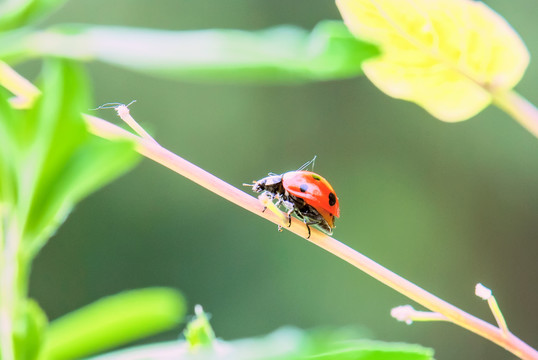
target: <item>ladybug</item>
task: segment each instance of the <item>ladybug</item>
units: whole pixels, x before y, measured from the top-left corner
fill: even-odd
[[[276,206],[282,205],[288,210],[287,214],[291,226],[291,214],[295,214],[300,219],[304,222],[308,230],[308,239],[311,234],[310,229],[310,225],[315,225],[331,236],[334,226],[335,216],[337,219],[340,215],[338,199],[332,187],[327,180],[316,173],[302,170],[302,166],[300,170],[287,172],[279,175],[271,173],[266,177],[254,182],[252,186],[253,191],[257,193],[265,193],[272,200],[277,198]]]

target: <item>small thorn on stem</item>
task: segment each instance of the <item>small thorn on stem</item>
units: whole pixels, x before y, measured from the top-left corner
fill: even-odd
[[[396,307],[391,310],[391,316],[397,320],[405,323],[411,325],[415,321],[448,321],[447,317],[441,314],[436,312],[420,311],[415,310],[411,305],[405,305]]]
[[[491,290],[480,283],[478,283],[475,288],[475,294],[482,299],[487,301],[491,311],[496,321],[504,336],[507,337],[510,333],[503,315],[494,296],[493,295]]]

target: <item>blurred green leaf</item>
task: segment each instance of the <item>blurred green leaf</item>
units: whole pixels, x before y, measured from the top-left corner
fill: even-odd
[[[362,62],[380,54],[378,48],[374,45],[360,40],[351,34],[342,21],[331,21],[327,20],[319,23],[313,30],[309,38],[310,53],[316,53],[308,67],[312,70],[313,77],[322,80],[328,80],[338,78],[347,78],[357,76],[362,74]]]
[[[17,123],[17,115],[7,100],[11,96],[5,89],[0,89],[0,206],[3,204],[15,204],[15,185],[16,181],[13,167],[16,156],[12,136],[13,133],[12,126]],[[2,209],[0,207],[0,214]]]
[[[46,315],[36,302],[29,298],[20,304],[19,309],[20,314],[17,318],[17,322],[15,328],[14,338],[15,350],[15,358],[19,360],[30,360],[37,359],[40,350],[44,339],[44,334],[47,323]]]
[[[54,60],[46,62],[41,81],[42,96],[33,109],[23,112],[17,128],[11,131],[17,145],[18,206],[24,227],[25,240],[28,244],[27,251],[33,256],[64,220],[75,204],[91,192],[102,186],[130,168],[138,157],[130,143],[108,141],[92,136],[87,132],[81,114],[89,108],[87,79],[81,67],[71,62]]]
[[[433,359],[433,350],[422,347],[418,345],[401,343],[391,343],[376,341],[371,341],[365,340],[352,345],[345,349],[337,350],[325,353],[312,355],[318,360],[405,360],[428,360]]]
[[[387,342],[365,339],[361,335],[363,331],[352,328],[344,328],[334,330],[320,329],[308,332],[306,337],[301,343],[301,354],[306,357],[307,356],[322,360],[353,360],[357,359],[366,360],[425,360],[432,359],[434,350],[413,344]]]
[[[64,25],[36,34],[21,37],[14,49],[12,39],[0,39],[0,44],[7,44],[5,51],[0,50],[0,57],[16,58],[22,54],[37,56],[52,55],[87,61],[97,60],[138,71],[155,75],[193,81],[263,82],[271,83],[313,81],[352,77],[362,73],[361,62],[379,54],[374,45],[355,39],[341,21],[325,21],[318,24],[312,32],[293,26],[282,26],[256,31],[220,29],[189,31],[169,31],[150,29],[102,26]]]
[[[237,340],[228,342],[216,341],[211,349],[199,349],[194,353],[185,341],[163,343],[127,349],[92,358],[92,360],[118,360],[122,359],[137,360],[166,360],[170,359],[199,360],[301,360],[307,359],[340,360],[428,360],[433,359],[433,350],[418,345],[399,343],[392,343],[354,338],[350,338],[354,333],[357,337],[358,332],[349,331],[350,329],[339,330],[303,331],[292,328],[282,328],[263,337]]]
[[[31,260],[66,217],[75,204],[84,197],[132,166],[138,157],[131,143],[107,141],[90,135],[80,114],[88,109],[88,84],[82,68],[74,63],[56,59],[46,61],[42,72],[41,85],[42,95],[30,110],[15,110],[10,107],[7,99],[12,96],[0,88],[0,205],[1,225],[10,226],[10,246],[17,249],[16,258],[10,262],[3,259],[2,264],[10,263],[13,267],[13,289],[8,288],[12,293],[13,303],[20,304],[10,316],[15,320],[14,338],[18,359],[33,359],[37,355],[42,338],[41,334],[47,319],[36,304],[26,300]]]
[[[115,347],[171,328],[179,323],[185,315],[185,302],[180,293],[172,289],[164,288],[148,288],[150,289],[133,290],[104,298],[60,318],[52,322],[47,333],[43,359],[74,359]]]
[[[23,26],[33,22],[47,15],[52,11],[56,9],[68,0],[9,0],[0,3],[0,31],[8,30]]]

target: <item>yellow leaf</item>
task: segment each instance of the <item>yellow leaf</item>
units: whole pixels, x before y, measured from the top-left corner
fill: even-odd
[[[470,0],[335,0],[347,26],[355,36],[377,43],[382,51],[382,56],[363,62],[363,69],[366,75],[377,87],[390,96],[415,102],[439,119],[452,122],[464,120],[475,115],[492,102],[492,94],[505,92],[511,89],[519,82],[529,62],[529,53],[518,35],[503,18],[482,2]]]

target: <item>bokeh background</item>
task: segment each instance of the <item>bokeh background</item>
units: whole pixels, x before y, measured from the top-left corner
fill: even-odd
[[[332,183],[340,199],[342,216],[337,223],[335,237],[438,296],[488,321],[493,321],[486,304],[474,296],[474,286],[478,281],[493,289],[512,331],[533,346],[538,346],[538,140],[494,106],[468,121],[456,124],[441,123],[412,103],[391,99],[376,89],[365,77],[292,86],[264,85],[198,84],[156,78],[93,62],[88,66],[93,82],[95,103],[139,101],[132,107],[132,114],[153,133],[164,146],[236,186],[263,177],[266,173],[293,170],[317,154],[316,170]],[[109,294],[140,287],[167,286],[182,289],[192,309],[197,302],[212,314],[212,323],[218,336],[226,340],[264,334],[286,324],[305,328],[354,325],[364,327],[377,339],[418,343],[436,349],[436,359],[511,359],[513,355],[467,331],[446,323],[419,323],[408,326],[389,317],[390,308],[411,301],[329,254],[288,232],[278,233],[275,226],[222,199],[157,164],[145,159],[136,169],[82,202],[39,256],[32,271],[31,292],[52,319]],[[281,24],[293,24],[309,29],[323,19],[340,19],[334,1],[242,0],[145,0],[71,0],[46,23],[75,22],[135,26],[179,30],[214,28],[259,29]],[[515,27],[533,54],[538,54],[537,8],[534,0],[506,1],[486,1]],[[533,61],[517,90],[538,105],[538,65]],[[180,328],[151,340],[176,339]],[[99,113],[105,118],[114,119],[113,111]]]

